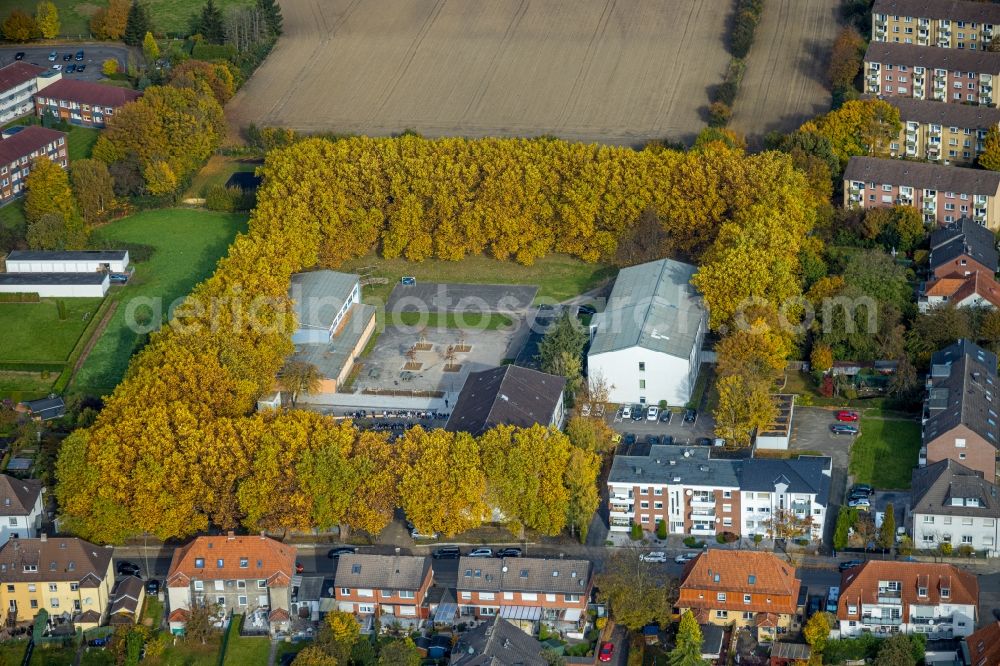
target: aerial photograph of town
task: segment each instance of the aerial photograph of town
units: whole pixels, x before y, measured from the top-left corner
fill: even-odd
[[[1000,89],[1000,0],[0,0],[0,666],[1000,666]]]

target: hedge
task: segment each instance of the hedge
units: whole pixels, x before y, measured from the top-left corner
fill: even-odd
[[[0,370],[22,372],[52,372],[57,373],[62,371],[65,365],[65,362],[40,362],[18,361],[0,361]]]
[[[40,302],[40,297],[38,293],[30,292],[15,292],[11,293],[0,293],[0,303],[35,303]]]

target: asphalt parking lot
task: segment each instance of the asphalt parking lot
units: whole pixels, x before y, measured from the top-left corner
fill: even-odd
[[[113,58],[118,60],[120,69],[126,67],[130,48],[124,46],[81,44],[68,43],[63,45],[35,46],[8,46],[0,47],[0,66],[6,66],[16,61],[15,56],[22,51],[25,55],[22,61],[48,69],[57,64],[61,66],[64,78],[92,81],[96,81],[105,78],[102,73],[102,65],[105,60]],[[70,64],[78,65],[87,64],[84,72],[65,73],[65,67]],[[74,55],[83,49],[85,56],[83,61],[72,60],[67,62],[62,59],[67,54]],[[57,52],[57,58],[53,63],[48,60],[49,54],[53,51]]]
[[[670,423],[663,423],[659,421],[648,421],[645,417],[640,421],[626,420],[616,421],[617,408],[613,408],[609,405],[606,415],[609,423],[613,429],[622,434],[631,433],[636,435],[638,441],[643,442],[648,435],[665,436],[673,436],[675,444],[684,445],[692,445],[700,438],[714,438],[714,421],[711,414],[707,412],[699,412],[695,424],[683,423],[684,411],[677,411],[673,412]]]

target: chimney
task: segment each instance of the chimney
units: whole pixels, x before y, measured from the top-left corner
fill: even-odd
[[[260,538],[261,540],[265,540],[267,538],[264,530],[261,530],[259,534],[260,534]]]
[[[229,530],[227,533],[227,540],[230,541],[235,540],[235,534],[233,530]]]
[[[47,536],[45,532],[40,532],[39,537],[40,542],[44,543],[47,542]]]

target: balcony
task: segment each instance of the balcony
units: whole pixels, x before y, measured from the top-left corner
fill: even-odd
[[[879,604],[901,605],[901,592],[899,591],[883,589],[878,591],[877,599]]]
[[[701,509],[696,509],[691,511],[690,515],[692,519],[702,521],[715,521],[717,518],[713,510]]]
[[[916,625],[951,625],[952,621],[950,616],[936,618],[932,617],[911,617],[909,623]]]
[[[627,492],[616,489],[611,495],[611,500],[630,500],[634,498],[632,490]]]
[[[902,617],[876,617],[866,616],[862,618],[862,624],[868,626],[898,626],[902,624]]]
[[[614,504],[613,502],[610,506],[611,513],[624,514],[630,515],[634,514],[634,504]]]
[[[714,498],[696,495],[691,498],[690,503],[693,508],[715,508],[716,502]]]

